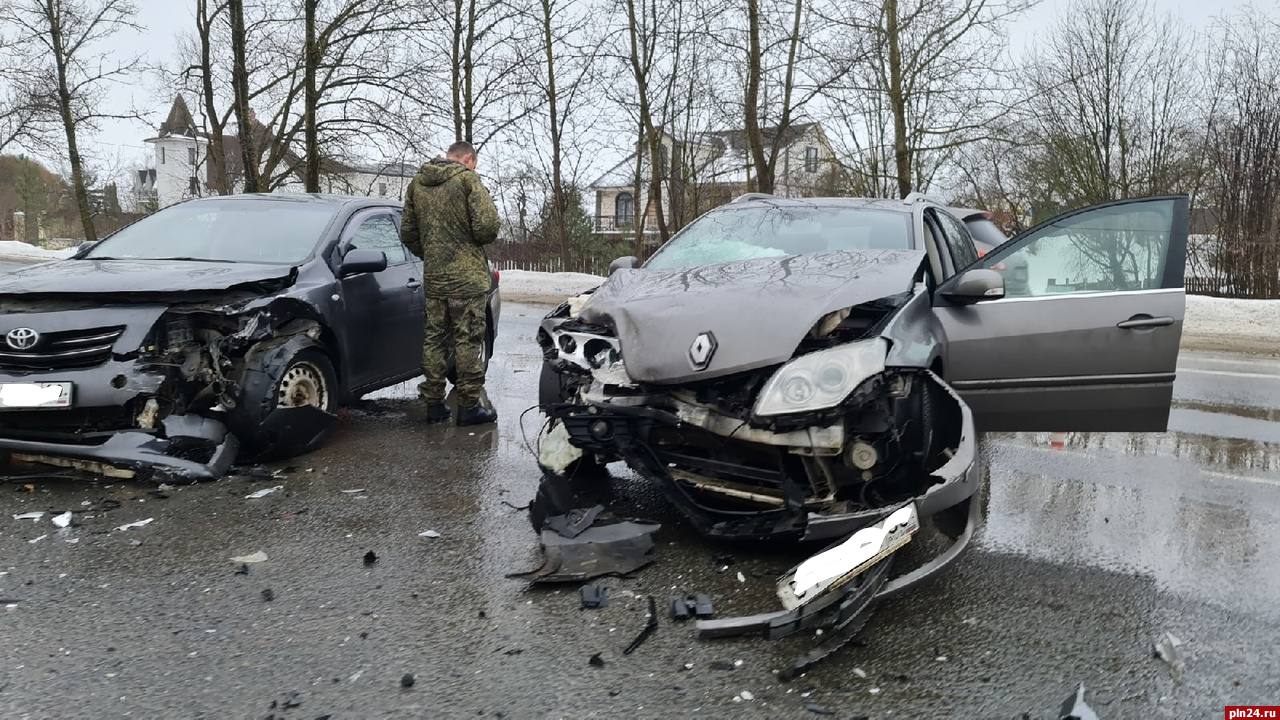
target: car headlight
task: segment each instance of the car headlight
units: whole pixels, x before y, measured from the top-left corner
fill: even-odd
[[[761,391],[755,406],[755,415],[764,417],[827,409],[840,404],[865,380],[884,371],[888,347],[887,341],[881,338],[873,338],[807,354],[791,361],[775,372]]]

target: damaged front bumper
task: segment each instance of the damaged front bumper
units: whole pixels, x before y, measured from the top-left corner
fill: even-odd
[[[153,479],[186,482],[213,480],[225,474],[233,464],[240,447],[237,438],[218,420],[190,415],[166,417],[162,422],[162,432],[142,430],[123,430],[89,436],[81,442],[0,437],[0,450],[8,453],[16,460],[67,467],[98,473],[110,477],[130,478],[145,474]]]

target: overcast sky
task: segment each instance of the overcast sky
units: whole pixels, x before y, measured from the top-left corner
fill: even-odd
[[[111,122],[99,135],[83,139],[81,145],[95,151],[94,155],[124,171],[150,164],[151,148],[142,141],[154,135],[154,127],[164,116],[172,99],[170,92],[160,87],[155,79],[138,79],[134,86],[114,88],[111,101],[122,107],[133,105],[150,114],[150,122]],[[189,0],[138,0],[140,24],[146,28],[145,34],[123,33],[111,39],[112,49],[125,54],[136,53],[139,48],[145,48],[152,62],[169,64],[175,52],[176,38],[193,28],[193,2]],[[1037,35],[1043,33],[1070,4],[1070,0],[1043,0],[1010,28],[1011,48],[1017,53],[1034,46]],[[1224,11],[1245,7],[1247,0],[1147,0],[1158,10],[1179,15],[1193,30],[1208,27],[1213,17]],[[1260,0],[1257,5],[1274,8],[1275,1]]]

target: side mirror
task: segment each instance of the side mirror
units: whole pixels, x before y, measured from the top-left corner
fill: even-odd
[[[633,256],[626,256],[614,260],[610,265],[609,270],[610,274],[620,269],[634,269],[639,267],[639,261],[637,257]]]
[[[72,256],[74,259],[78,259],[82,258],[95,247],[101,241],[92,241],[84,240],[77,246],[75,251]]]
[[[1003,276],[994,270],[986,269],[974,269],[965,272],[956,279],[949,287],[944,289],[942,293],[945,298],[952,303],[965,305],[988,300],[1000,299],[1005,296],[1004,281]]]
[[[385,270],[388,265],[386,254],[382,251],[365,249],[352,249],[343,257],[338,274],[344,278],[357,274],[369,272],[375,273]]]

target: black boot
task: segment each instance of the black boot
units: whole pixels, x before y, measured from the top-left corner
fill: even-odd
[[[472,407],[460,408],[457,423],[458,426],[466,426],[487,424],[496,422],[497,416],[496,411],[485,407],[482,404],[478,403]]]
[[[435,424],[447,421],[451,418],[451,411],[447,404],[442,403],[432,403],[428,404],[426,415],[426,422],[429,424]]]

